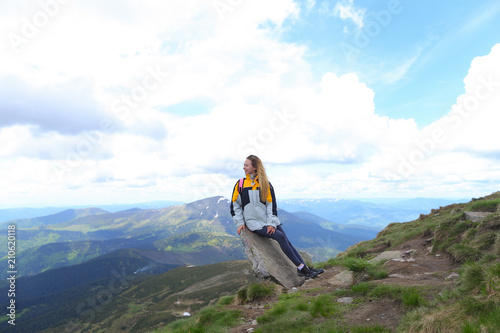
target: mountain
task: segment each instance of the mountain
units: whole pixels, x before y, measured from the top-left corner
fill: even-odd
[[[235,295],[255,281],[248,260],[239,261],[243,254],[228,208],[229,201],[221,197],[208,198],[183,205],[153,210],[132,210],[88,215],[18,230],[16,237],[24,241],[24,232],[30,232],[30,242],[49,242],[44,245],[20,252],[24,263],[59,261],[54,258],[83,260],[85,255],[96,257],[77,264],[49,269],[32,276],[22,276],[16,280],[17,332],[53,332],[76,331],[109,332],[149,332],[156,329],[171,333],[170,327],[162,327],[180,318],[185,311],[195,314],[195,318],[180,322],[188,332],[193,322],[209,327],[228,313],[252,316],[250,322],[261,316],[258,323],[266,331],[266,316],[277,316],[271,321],[286,331],[297,322],[303,331],[318,331],[339,324],[347,331],[370,331],[348,326],[371,320],[379,326],[370,328],[374,331],[392,331],[407,311],[409,318],[440,318],[448,313],[459,313],[461,317],[447,319],[467,318],[472,324],[476,318],[489,326],[497,318],[498,294],[492,287],[499,281],[498,258],[500,253],[499,216],[500,193],[465,204],[456,204],[432,210],[428,215],[422,214],[412,222],[392,223],[370,240],[356,242],[356,232],[375,232],[370,228],[337,224],[310,213],[293,213],[280,209],[278,214],[290,239],[299,248],[329,254],[328,250],[351,246],[337,258],[319,264],[327,269],[323,277],[307,282],[304,287],[280,296],[275,294],[263,304],[254,303],[245,307],[226,301],[227,311],[220,305],[210,308],[221,297]],[[382,275],[379,290],[375,282],[361,284],[358,289],[340,289],[330,283],[335,274],[345,269],[334,265],[346,265],[351,257],[357,267],[384,250],[395,250],[413,255],[415,262],[389,262],[386,269],[395,276]],[[454,283],[444,279],[453,272],[461,272],[455,267],[464,263],[465,271],[469,265],[476,264],[469,274],[476,278],[493,278],[483,284],[484,292],[474,289],[464,298],[457,298],[462,289],[447,291]],[[104,239],[77,242],[51,243],[48,235],[91,237],[97,236]],[[345,309],[336,302],[338,297],[351,296],[355,301]],[[422,289],[416,300],[405,298],[415,285]],[[425,308],[417,314],[407,305],[410,301]],[[0,293],[7,294],[9,280],[0,281]],[[0,324],[0,331],[11,329],[5,319]],[[488,318],[476,315],[477,311],[489,314]],[[404,278],[402,286],[390,287]],[[480,288],[482,281],[477,282],[471,286]],[[445,324],[431,320],[432,326]],[[8,307],[4,297],[0,306]],[[346,230],[354,234],[342,233],[336,230]],[[366,272],[366,278],[370,279],[372,272]],[[459,281],[464,281],[468,275],[463,275]]]
[[[375,238],[379,230],[378,228],[374,228],[369,226],[357,225],[345,225],[329,221],[325,219],[315,215],[307,212],[299,211],[292,214],[304,220],[312,222],[321,226],[322,227],[339,233],[356,237],[357,239],[366,240],[370,239]]]
[[[138,251],[130,249],[121,249],[76,265],[64,267],[48,270],[34,276],[20,277],[16,280],[17,289],[16,294],[16,300],[21,302],[27,299],[48,296],[52,294],[58,293],[74,287],[103,279],[110,278],[117,274],[121,274],[124,270],[127,274],[132,274],[136,272],[155,274],[163,273],[169,270],[179,266],[163,263],[153,260],[149,257],[142,254]],[[1,288],[8,288],[7,284],[2,281]]]
[[[185,204],[159,209],[142,210],[134,209],[112,213],[97,209],[68,211],[43,217],[17,221],[17,237],[24,241],[18,245],[23,260],[35,264],[19,274],[26,275],[39,273],[43,269],[78,263],[120,248],[130,248],[179,252],[188,250],[197,251],[201,250],[203,244],[214,247],[226,243],[230,248],[220,247],[217,258],[226,260],[241,259],[242,250],[236,234],[236,229],[229,212],[229,201],[221,197],[212,197]],[[314,261],[322,260],[327,256],[333,255],[359,241],[375,237],[375,231],[352,227],[344,229],[324,221],[323,225],[311,221],[320,219],[310,214],[303,218],[280,209],[279,216],[284,224],[287,233],[296,246],[314,255]],[[189,237],[198,237],[198,242],[183,249],[181,244],[185,239],[179,237],[193,233]]]
[[[16,219],[5,222],[0,224],[0,227],[9,224],[15,224],[19,228],[28,228],[50,224],[62,223],[83,217],[97,215],[102,214],[109,213],[99,208],[91,207],[93,208],[75,209],[68,209],[58,213],[52,214],[46,216],[30,218],[26,219]]]
[[[256,281],[251,271],[251,264],[246,261],[232,261],[202,266],[183,266],[152,276],[133,272],[119,265],[102,267],[106,274],[104,278],[45,296],[41,291],[29,298],[22,297],[22,307],[18,310],[22,313],[16,321],[15,332],[28,333],[41,331],[54,333],[87,331],[114,332],[126,331],[131,332],[148,332],[157,327],[176,320],[186,311],[193,312],[217,301],[220,297],[235,293],[243,286]],[[125,260],[122,252],[118,252],[108,259],[112,265]],[[8,331],[13,328],[4,320],[0,325],[0,331]],[[22,287],[33,293],[32,284],[27,282]],[[99,267],[87,266],[95,274]],[[136,256],[132,254],[126,260],[130,260]],[[40,287],[52,287],[48,284]],[[140,261],[135,266],[140,267]]]
[[[55,214],[67,210],[76,209],[85,209],[89,206],[71,206],[69,207],[53,207],[31,208],[26,207],[16,208],[10,208],[0,209],[0,223],[16,219],[27,219]],[[175,205],[182,204],[184,202],[172,201],[155,201],[151,202],[128,204],[102,205],[94,207],[109,212],[116,212],[135,208],[144,209],[158,209]]]
[[[292,199],[282,200],[278,203],[281,208],[293,213],[302,212],[308,212],[335,223],[345,225],[367,226],[378,230],[379,231],[390,223],[408,221],[418,218],[418,215],[428,213],[432,209],[444,205],[448,205],[456,202],[455,200],[441,199],[416,198],[414,199],[383,199],[367,201],[348,199]]]
[[[317,265],[325,269],[324,273],[300,286],[286,292],[266,281],[257,286],[249,285],[242,289],[231,299],[226,298],[217,304],[202,309],[189,318],[180,320],[154,331],[158,333],[205,332],[343,332],[413,332],[417,333],[438,332],[446,333],[465,332],[500,332],[500,191],[467,203],[452,204],[434,209],[409,222],[392,223],[382,230],[374,239],[358,243],[336,257]],[[248,293],[260,290],[259,297],[247,297]]]
[[[42,272],[55,268],[78,264],[119,249],[134,247],[132,246],[137,244],[132,240],[128,239],[113,239],[105,241],[79,241],[71,242],[51,243],[40,246],[27,249],[17,254],[16,260],[22,264],[18,269],[17,277],[35,275]],[[6,270],[0,273],[0,280],[9,276]]]

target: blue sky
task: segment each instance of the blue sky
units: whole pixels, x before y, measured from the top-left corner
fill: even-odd
[[[304,11],[303,20],[286,25],[284,36],[285,40],[308,45],[311,52],[308,56],[314,72],[321,76],[326,69],[341,74],[354,72],[376,92],[375,99],[378,114],[394,117],[414,118],[421,128],[438,119],[449,111],[449,107],[463,91],[463,79],[466,75],[472,59],[479,55],[489,53],[492,46],[499,41],[500,33],[500,3],[493,1],[472,2],[468,1],[367,1],[319,2],[312,9]],[[363,12],[364,26],[359,28],[352,19],[339,20],[335,12],[336,3],[343,3]],[[345,58],[352,54],[350,60]]]
[[[495,138],[500,116],[500,3],[496,1],[366,1],[356,0],[322,1],[264,0],[106,1],[25,0],[0,4],[0,174],[0,207],[130,203],[159,200],[191,201],[213,195],[228,196],[235,181],[242,176],[242,164],[249,153],[262,157],[279,198],[479,197],[498,190],[500,179],[500,141]]]

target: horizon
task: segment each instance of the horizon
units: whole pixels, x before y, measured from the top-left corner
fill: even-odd
[[[183,205],[206,199],[221,197],[230,201],[230,197],[219,195],[188,201],[163,200],[159,200],[136,202],[108,203],[94,204],[96,203],[86,204],[77,203],[64,205],[52,205],[50,206],[33,204],[28,206],[0,206],[0,210],[15,209],[32,209],[55,208],[77,209],[92,208],[100,208],[106,206],[125,206],[138,205],[159,204],[168,202],[172,205]],[[375,197],[371,198],[314,198],[297,197],[291,198],[277,199],[278,205],[280,201],[293,200],[306,200],[310,201],[321,200],[354,200],[369,203],[367,202],[387,201],[394,203],[407,200],[415,200],[415,199],[452,201],[457,200],[468,200],[464,202],[456,202],[459,203],[463,203],[468,202],[474,198],[448,198],[426,197],[402,197],[392,198],[388,197],[382,198]],[[483,196],[489,195],[488,193]]]
[[[395,0],[376,2],[365,0],[296,0],[256,1],[196,0],[187,2],[141,1],[76,2],[26,0],[0,3],[0,28],[5,37],[0,42],[0,167],[0,204],[11,207],[42,206],[65,206],[79,202],[147,202],[161,200],[188,202],[216,195],[230,195],[248,154],[260,156],[279,199],[303,197],[346,198],[407,197],[455,198],[478,197],[497,191],[500,183],[500,141],[492,139],[500,121],[500,1],[489,0],[478,3],[446,0],[438,2]]]

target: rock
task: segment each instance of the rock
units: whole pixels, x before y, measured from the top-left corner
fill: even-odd
[[[351,304],[353,302],[353,298],[351,297],[344,297],[337,299],[337,302],[343,304]]]
[[[332,285],[346,286],[350,286],[353,282],[353,276],[352,272],[348,271],[342,271],[342,272],[336,275],[327,282]]]
[[[473,222],[479,222],[489,215],[493,213],[490,212],[464,212],[466,220],[469,220]]]
[[[311,265],[313,261],[311,255],[309,253],[301,251],[299,251],[299,253],[302,258],[306,263],[307,265],[307,263],[311,263]]]
[[[456,273],[452,273],[444,279],[446,280],[446,281],[459,278],[460,276],[460,275]]]
[[[298,276],[296,267],[282,251],[277,241],[270,238],[262,237],[248,230],[243,230],[239,236],[245,248],[245,252],[248,258],[252,263],[252,269],[258,278],[271,278],[284,287],[288,289],[303,285],[305,278]]]
[[[402,253],[401,251],[385,251],[374,258],[369,260],[369,262],[374,263],[375,263],[381,260],[387,260],[396,259],[401,257]]]
[[[392,278],[396,278],[407,279],[407,276],[400,274],[391,274],[387,277]]]

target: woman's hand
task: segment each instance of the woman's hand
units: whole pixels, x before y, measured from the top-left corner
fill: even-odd
[[[240,234],[242,230],[245,230],[245,225],[240,225],[239,227],[238,225],[237,231],[238,235]]]
[[[275,227],[271,226],[267,226],[267,234],[274,234],[275,232]]]

